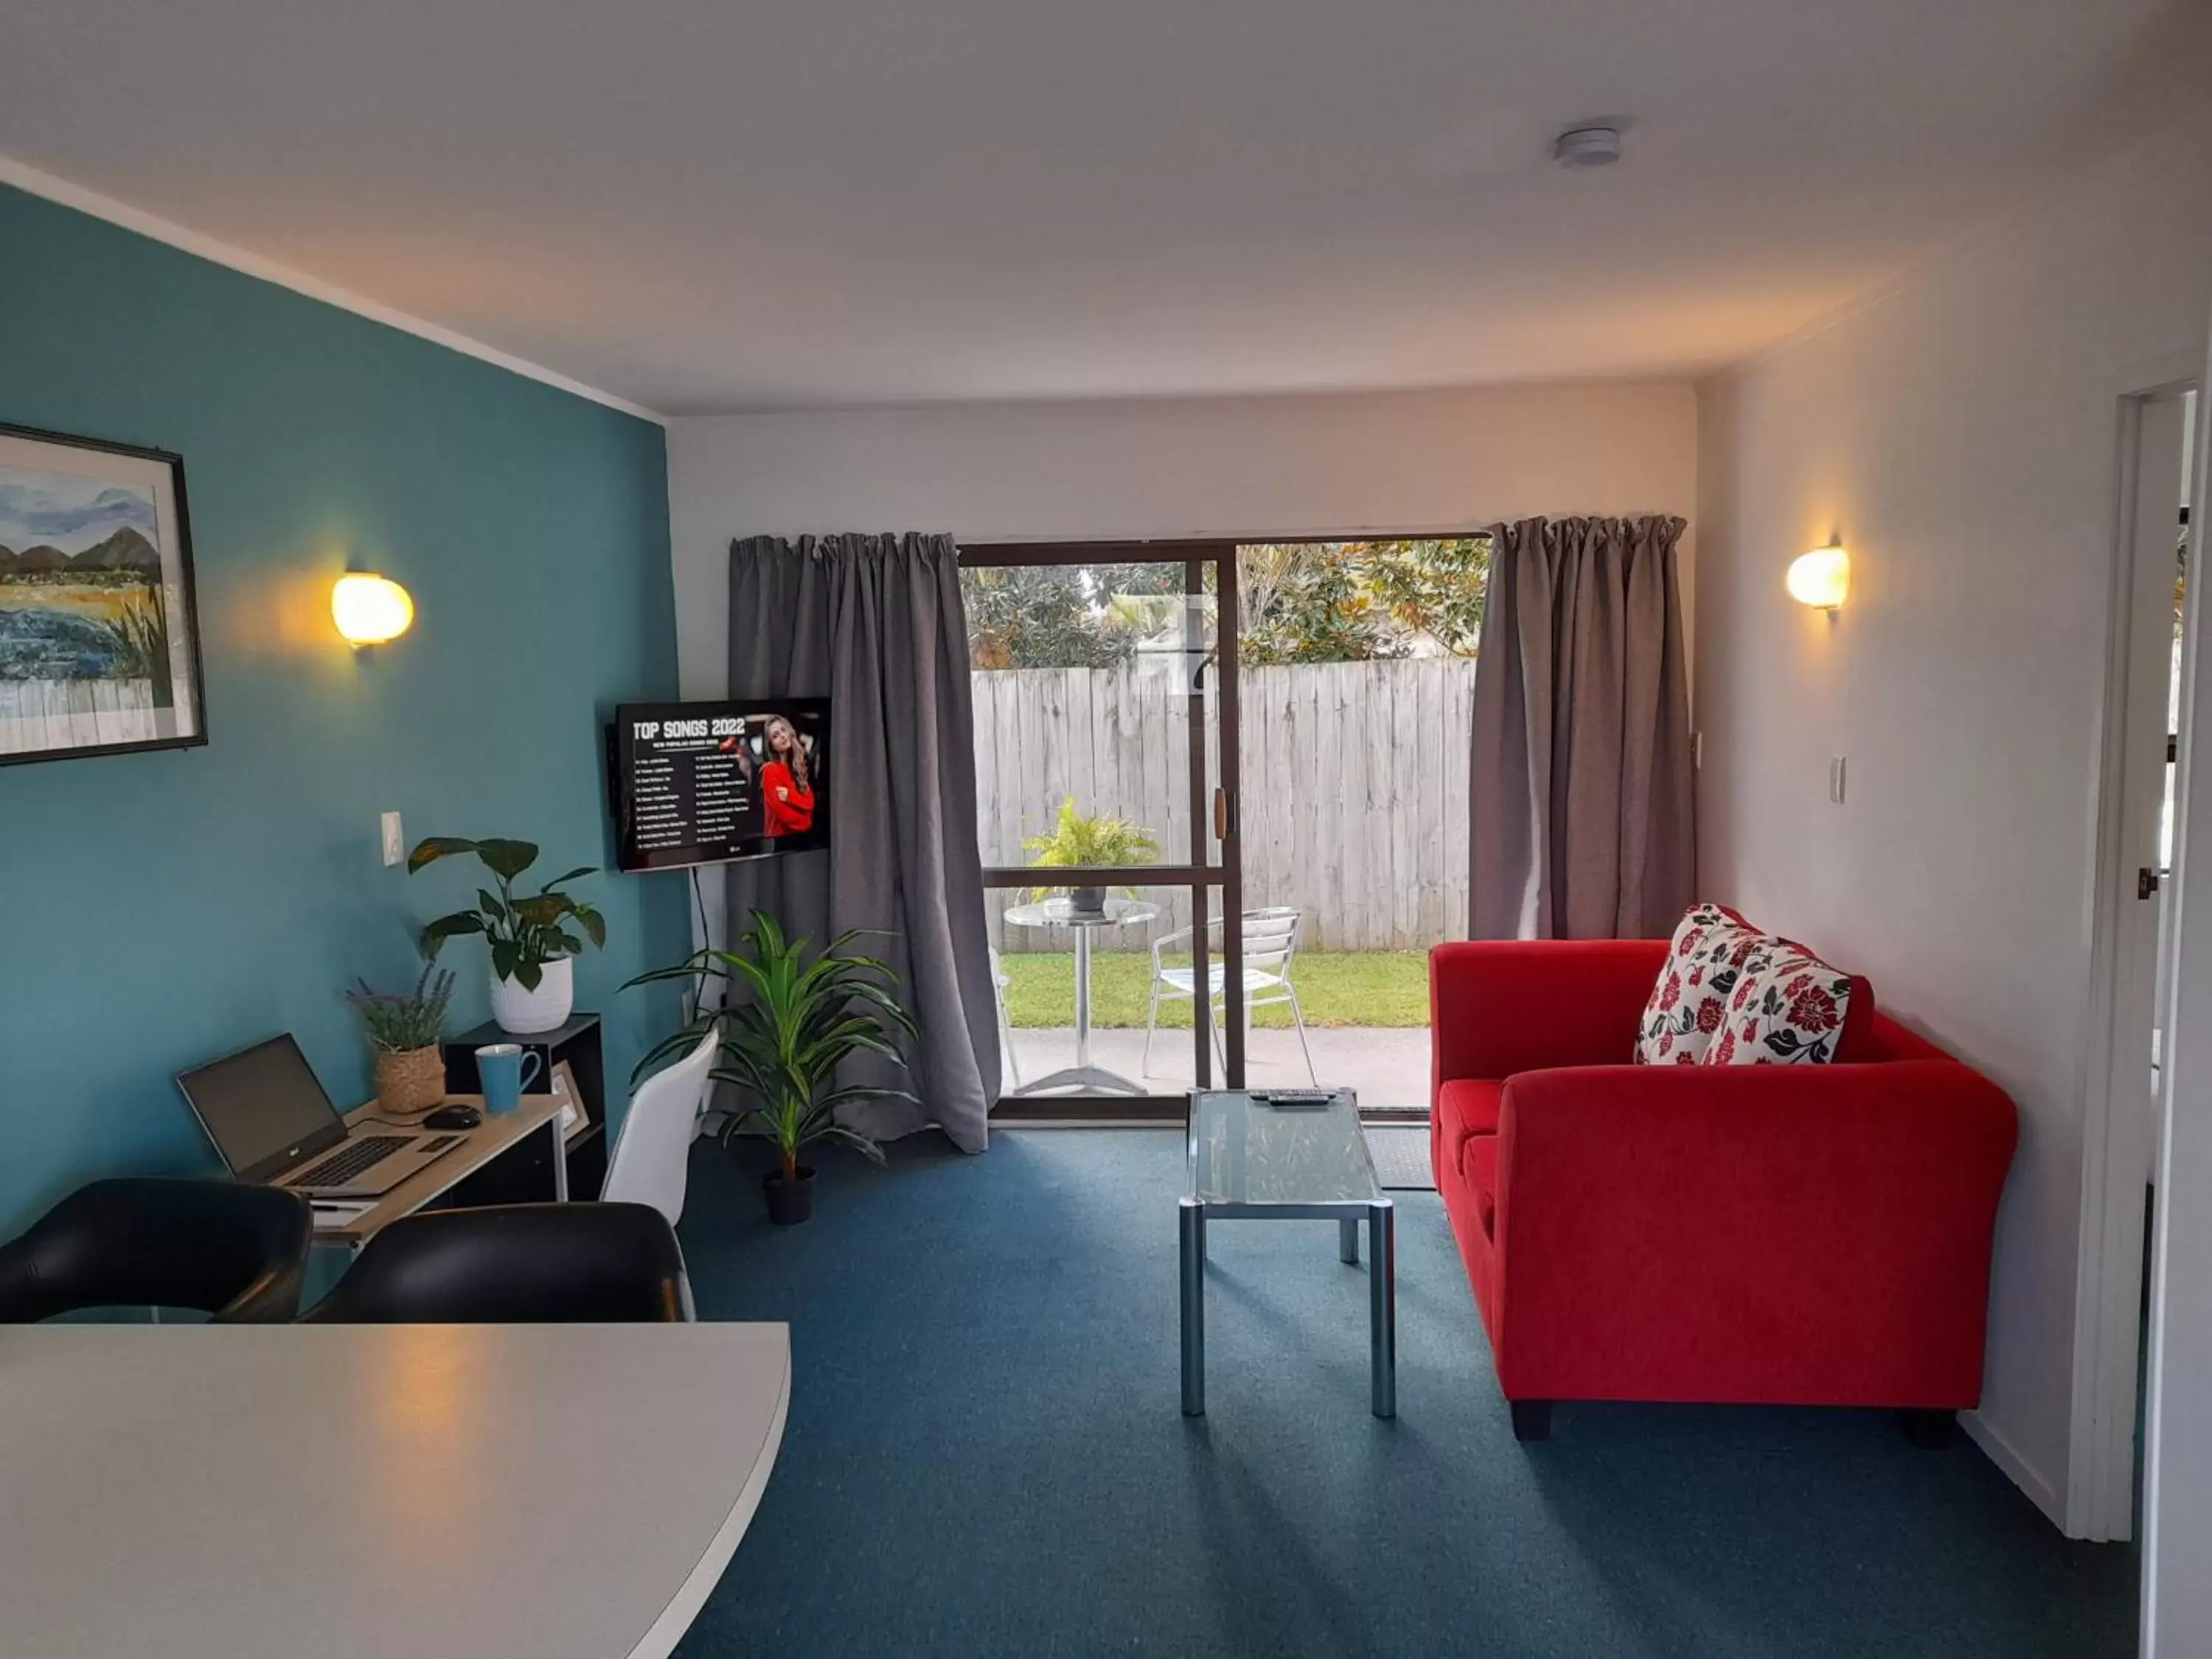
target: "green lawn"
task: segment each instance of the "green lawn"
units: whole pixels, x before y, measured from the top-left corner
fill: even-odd
[[[1429,1023],[1425,955],[1417,951],[1300,952],[1294,959],[1291,976],[1309,1025],[1424,1028]],[[1054,1028],[1073,1024],[1073,957],[1068,953],[1006,955],[1001,962],[1011,983],[1006,997],[1011,1023],[1018,1027]],[[1097,1027],[1142,1027],[1146,1024],[1152,962],[1150,953],[1099,953],[1093,959],[1093,1019]],[[1163,1003],[1159,1024],[1188,1030],[1192,1012],[1188,1002]],[[1287,1006],[1261,1007],[1252,1018],[1258,1026],[1288,1028],[1291,1023]],[[1188,965],[1188,957],[1169,957],[1170,965]]]

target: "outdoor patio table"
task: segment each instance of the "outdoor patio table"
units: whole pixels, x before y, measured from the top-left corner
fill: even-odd
[[[1158,905],[1108,896],[1100,913],[1077,910],[1065,896],[1010,907],[1002,916],[1007,925],[1034,928],[1069,927],[1075,932],[1075,1064],[1024,1085],[1012,1092],[1027,1095],[1058,1090],[1090,1090],[1142,1095],[1148,1091],[1142,1085],[1110,1070],[1091,1063],[1092,942],[1094,933],[1102,928],[1150,921],[1160,915]]]

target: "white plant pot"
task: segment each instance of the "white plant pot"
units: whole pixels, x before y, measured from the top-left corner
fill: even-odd
[[[539,987],[531,991],[515,981],[501,979],[495,972],[489,980],[493,1019],[503,1031],[515,1035],[532,1035],[557,1028],[568,1018],[574,1006],[573,958],[562,957],[543,964]]]

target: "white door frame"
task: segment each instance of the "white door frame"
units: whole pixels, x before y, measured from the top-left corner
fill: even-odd
[[[2212,1370],[2212,1331],[2200,1275],[2212,1251],[2204,1191],[2209,1185],[2205,1077],[2212,1074],[2207,955],[2212,928],[2189,914],[2187,874],[2193,863],[2187,808],[2183,808],[2173,848],[2179,882],[2170,908],[2172,943],[2163,1073],[2166,1087],[2158,1167],[2161,1198],[2154,1220],[2146,1401],[2141,1651],[2148,1659],[2186,1659],[2206,1651],[2212,1630],[2212,1583],[2203,1570],[2212,1503],[2212,1448],[2197,1396]],[[2177,803],[2191,801],[2207,791],[2195,765],[2196,732],[2212,730],[2212,696],[2203,684],[2203,616],[2212,603],[2203,582],[2191,581],[2186,596],[2187,629],[2182,672],[2183,723],[2176,782]],[[2199,397],[2191,515],[2198,554],[2212,487],[2212,399]],[[2212,822],[2212,799],[2194,800],[2198,820]],[[2202,385],[2212,392],[2212,366]]]
[[[2176,460],[2180,455],[2179,398],[2196,386],[2202,365],[2182,359],[2134,375],[2118,394],[2118,462],[2098,817],[2088,1053],[2086,1059],[2081,1201],[2064,1532],[2087,1540],[2125,1540],[2132,1530],[2147,1176],[2154,1158],[2153,1118],[2143,1086],[2150,1023],[2165,1024],[2154,1006],[2158,963],[2139,948],[2139,929],[2157,921],[2142,915],[2136,883],[2142,860],[2142,827],[2128,811],[2127,783],[2141,777],[2149,745],[2147,685],[2157,683],[2157,747],[2162,751],[2170,648],[2148,665],[2133,658],[2139,628],[2136,549],[2142,447],[2147,420],[2163,428],[2171,422]],[[2179,504],[2179,476],[2165,522],[2170,531]]]

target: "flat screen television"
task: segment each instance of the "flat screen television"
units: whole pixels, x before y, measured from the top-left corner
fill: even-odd
[[[827,781],[830,720],[827,699],[768,698],[620,706],[607,734],[610,798],[617,828],[617,867],[625,872],[666,870],[824,848],[830,845],[830,795]]]

